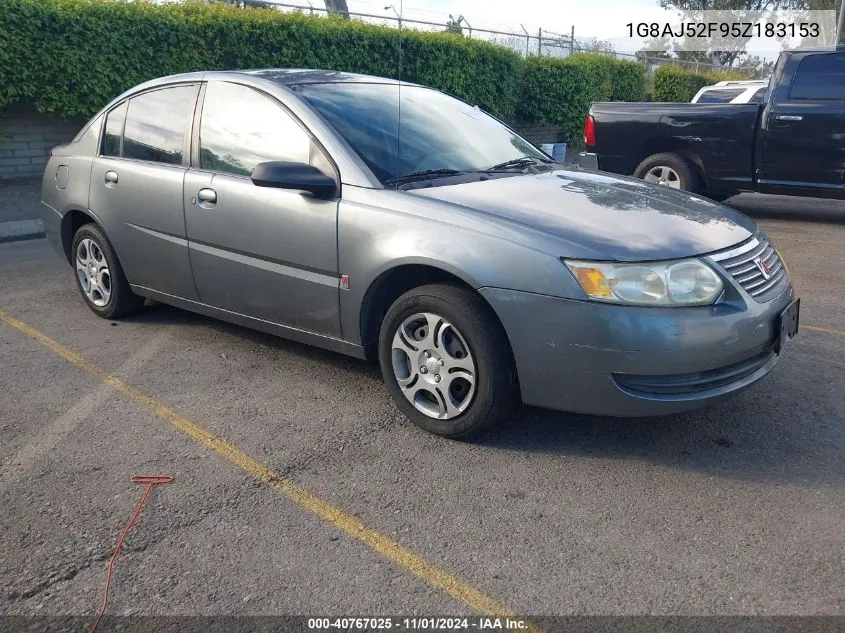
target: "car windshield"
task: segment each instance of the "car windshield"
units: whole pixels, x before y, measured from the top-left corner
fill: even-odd
[[[549,162],[549,157],[480,109],[435,90],[421,87],[384,83],[327,83],[302,85],[301,95],[327,119],[356,152],[383,184],[390,184],[405,175],[428,171],[431,176],[453,174],[457,172],[487,170],[495,166],[518,169],[534,162]]]

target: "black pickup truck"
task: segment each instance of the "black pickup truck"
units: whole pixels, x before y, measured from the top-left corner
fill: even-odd
[[[742,191],[845,199],[845,47],[783,51],[777,61],[763,102],[749,104],[593,103],[584,125],[586,150],[578,156],[582,167],[635,176],[653,182],[704,194],[716,199],[723,199]]]

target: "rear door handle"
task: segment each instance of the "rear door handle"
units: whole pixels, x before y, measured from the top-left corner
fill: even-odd
[[[210,188],[204,188],[198,191],[197,197],[198,201],[206,206],[211,206],[217,203],[217,192]]]
[[[775,115],[775,119],[779,121],[802,121],[804,116],[799,115]]]
[[[118,184],[118,175],[116,171],[110,170],[104,173],[104,181],[107,186],[112,186]]]

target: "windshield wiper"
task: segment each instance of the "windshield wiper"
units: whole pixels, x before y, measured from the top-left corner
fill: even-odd
[[[384,181],[385,185],[402,184],[412,182],[416,180],[420,180],[442,176],[459,175],[465,173],[464,171],[448,168],[442,168],[440,169],[432,169],[413,172],[398,176]]]
[[[536,157],[523,156],[518,158],[512,159],[495,165],[484,171],[492,171],[504,169],[519,168],[529,167],[534,165],[551,164],[555,162],[553,160]]]

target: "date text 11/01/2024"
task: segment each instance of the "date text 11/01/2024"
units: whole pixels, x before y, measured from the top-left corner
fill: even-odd
[[[820,23],[815,22],[798,22],[794,23],[778,22],[740,22],[736,23],[726,22],[684,22],[677,24],[650,22],[652,23],[627,23],[628,37],[638,37],[711,38],[716,37],[729,38],[765,38],[820,37],[821,33]]]
[[[470,630],[515,631],[532,629],[526,620],[517,618],[479,617],[474,618],[460,617],[422,617],[402,618],[380,617],[339,617],[337,618],[309,618],[307,624],[309,630],[330,630],[334,629],[347,630],[381,630],[400,629],[420,631],[459,630]]]

